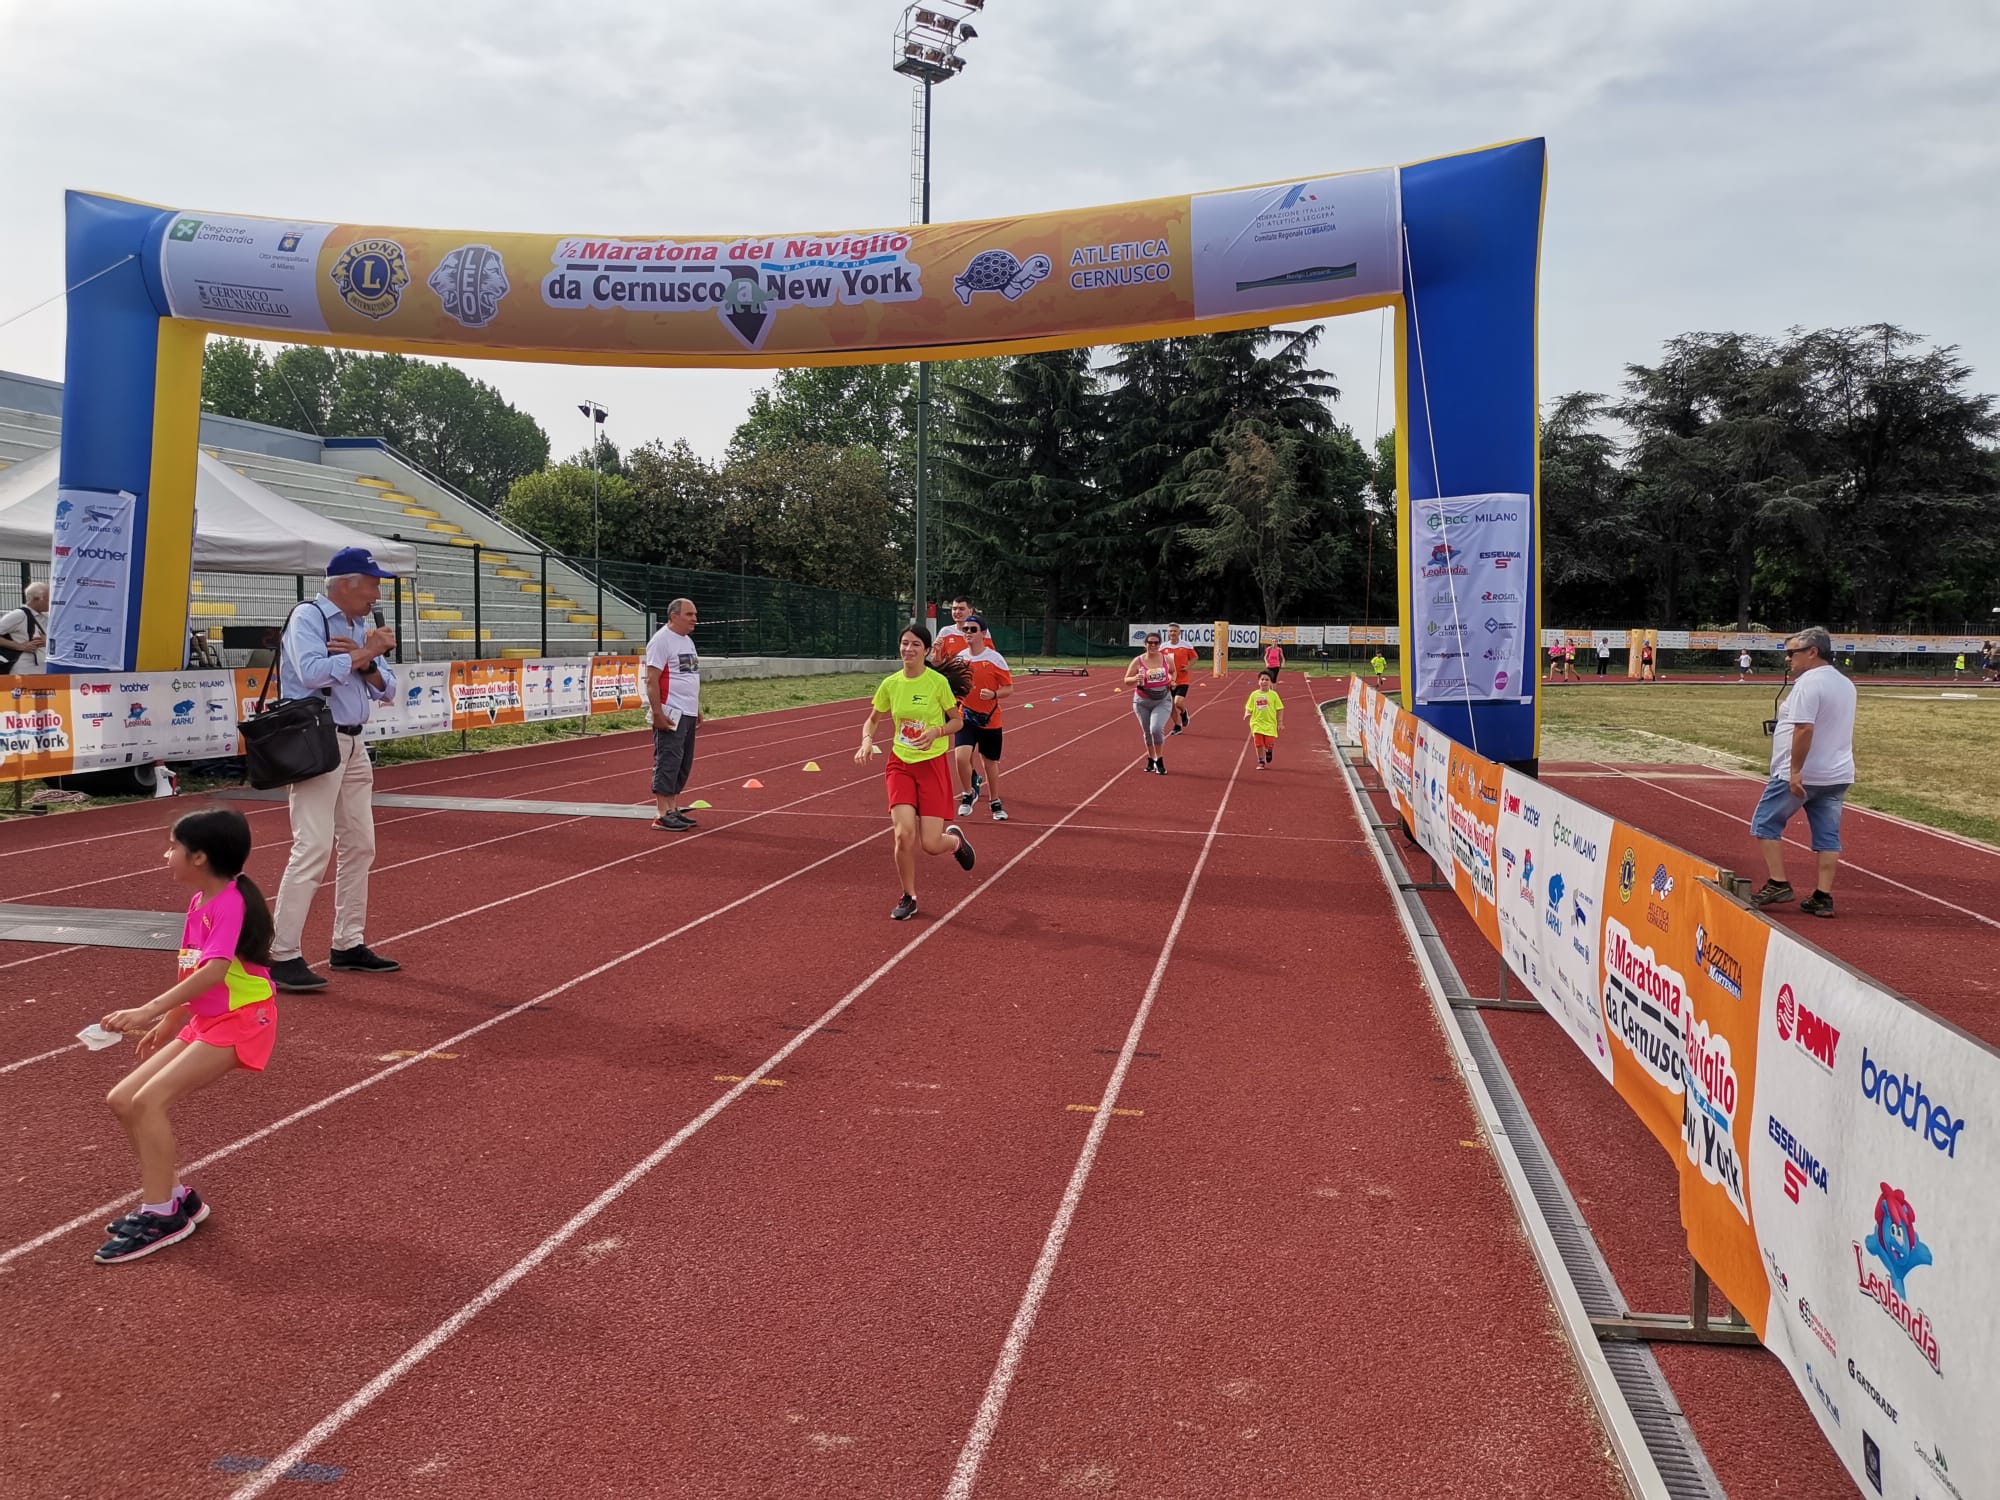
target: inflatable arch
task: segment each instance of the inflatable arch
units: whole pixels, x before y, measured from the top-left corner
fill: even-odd
[[[846,233],[633,236],[504,234],[324,223],[169,208],[75,192],[67,200],[68,324],[50,665],[66,671],[161,670],[183,665],[203,348],[210,331],[369,350],[604,365],[772,367],[975,357],[1260,326],[1385,307],[1395,308],[1404,698],[1424,717],[1499,760],[1535,756],[1538,602],[1536,299],[1546,150],[1537,138],[1402,166],[1059,213]]]

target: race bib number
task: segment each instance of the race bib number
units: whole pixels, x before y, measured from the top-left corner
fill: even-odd
[[[898,733],[900,742],[914,748],[923,748],[923,738],[930,726],[925,722],[912,719],[906,719],[899,722]]]
[[[201,960],[200,950],[191,948],[183,947],[178,950],[178,976],[184,979],[199,967]]]

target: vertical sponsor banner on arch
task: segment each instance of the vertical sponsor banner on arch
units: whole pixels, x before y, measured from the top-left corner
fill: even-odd
[[[1411,501],[1415,527],[1410,546],[1414,703],[1521,700],[1534,690],[1522,677],[1532,673],[1529,564],[1532,499],[1524,494],[1485,494]]]
[[[1665,1150],[1677,1160],[1681,1157],[1689,1013],[1687,972],[1692,962],[1693,918],[1685,898],[1697,879],[1715,879],[1716,869],[1621,822],[1613,822],[1603,905],[1603,1011],[1612,1042],[1613,1084]]]
[[[1764,958],[1750,1174],[1752,1205],[1771,1297],[1765,1342],[1789,1369],[1815,1419],[1865,1493],[1959,1498],[2000,1495],[2000,1424],[1993,1421],[2000,1357],[2000,1056],[1776,929]]]

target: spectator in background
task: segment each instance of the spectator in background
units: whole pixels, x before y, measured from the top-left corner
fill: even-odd
[[[1608,637],[1599,637],[1595,647],[1598,677],[1603,678],[1607,677],[1612,657],[1612,651]]]
[[[326,697],[336,728],[340,760],[333,770],[288,787],[292,847],[275,906],[270,972],[277,989],[296,994],[323,989],[328,981],[308,966],[301,951],[305,922],[328,863],[337,853],[331,967],[337,971],[385,973],[398,971],[400,964],[375,953],[364,944],[369,874],[376,851],[372,803],[373,767],[361,737],[375,702],[394,702],[397,678],[387,658],[396,645],[394,632],[368,623],[380,594],[380,580],[391,577],[364,547],[340,550],[329,562],[324,590],[292,611],[283,632],[279,657],[279,695],[288,701],[318,694]]]
[[[1279,645],[1274,642],[1264,650],[1265,669],[1270,675],[1275,685],[1285,660],[1285,655]]]
[[[42,673],[46,664],[46,639],[49,584],[38,581],[28,584],[23,593],[23,606],[0,616],[0,675],[28,675]]]
[[[1739,650],[1737,661],[1739,671],[1739,681],[1745,681],[1752,670],[1752,658],[1747,648]]]
[[[2000,680],[2000,648],[1996,648],[1995,643],[1989,640],[1982,644],[1982,669],[1985,680],[1993,681]]]
[[[1753,816],[1752,833],[1759,842],[1770,878],[1750,899],[1759,908],[1790,900],[1794,893],[1785,873],[1782,837],[1787,823],[1802,808],[1806,811],[1816,863],[1816,889],[1799,907],[1806,914],[1828,919],[1835,915],[1832,893],[1840,848],[1839,830],[1845,795],[1856,775],[1852,749],[1857,697],[1853,683],[1832,666],[1832,643],[1826,629],[1813,626],[1788,639],[1785,648],[1786,663],[1796,679],[1779,712],[1774,733],[1770,778]]]
[[[678,803],[691,774],[700,709],[699,657],[691,637],[698,618],[695,604],[683,597],[670,603],[665,622],[649,641],[643,659],[643,681],[654,744],[654,769],[652,783],[657,815],[652,827],[665,831],[686,831],[699,825]]]
[[[1655,647],[1649,638],[1641,646],[1641,680],[1650,681],[1655,680]]]

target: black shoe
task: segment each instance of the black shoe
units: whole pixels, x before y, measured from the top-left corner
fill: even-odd
[[[1156,760],[1154,763],[1155,774],[1163,776],[1167,774],[1167,769],[1163,757]]]
[[[685,831],[699,826],[684,813],[677,811],[657,818],[649,825],[654,829],[664,831]]]
[[[918,908],[916,899],[905,892],[890,913],[892,920],[901,921],[911,919],[917,912]]]
[[[993,800],[990,805],[990,815],[993,821],[1008,821],[1010,817],[999,800]]]
[[[210,1213],[210,1208],[191,1187],[179,1200],[178,1207],[195,1225],[203,1222]],[[116,1220],[106,1226],[107,1233],[115,1238],[126,1232],[141,1216],[137,1210]]]
[[[310,993],[324,989],[328,983],[325,977],[313,971],[301,957],[272,962],[270,972],[274,986],[280,991],[290,993]]]
[[[961,868],[969,872],[974,868],[975,854],[972,846],[960,827],[954,823],[947,825],[945,831],[956,835],[959,842],[954,856]]]
[[[363,943],[349,948],[332,950],[329,961],[329,967],[337,971],[349,971],[386,974],[401,971],[401,963],[374,953]]]
[[[1177,724],[1170,730],[1170,734],[1176,736],[1182,733],[1184,727]]]
[[[1806,914],[1822,918],[1831,918],[1835,916],[1835,907],[1833,897],[1829,894],[1816,889],[1809,897],[1800,902],[1800,910]]]
[[[959,797],[956,813],[956,817],[963,818],[968,817],[973,810],[976,803],[976,794],[972,792],[966,792]]]
[[[143,1257],[187,1237],[194,1232],[195,1222],[183,1208],[176,1208],[170,1215],[163,1215],[141,1212],[119,1221],[114,1227],[112,1237],[95,1252],[94,1260],[101,1264],[114,1264]]]
[[[1793,900],[1794,890],[1789,882],[1768,879],[1764,886],[1751,895],[1750,901],[1753,906],[1761,908],[1778,903]]]

